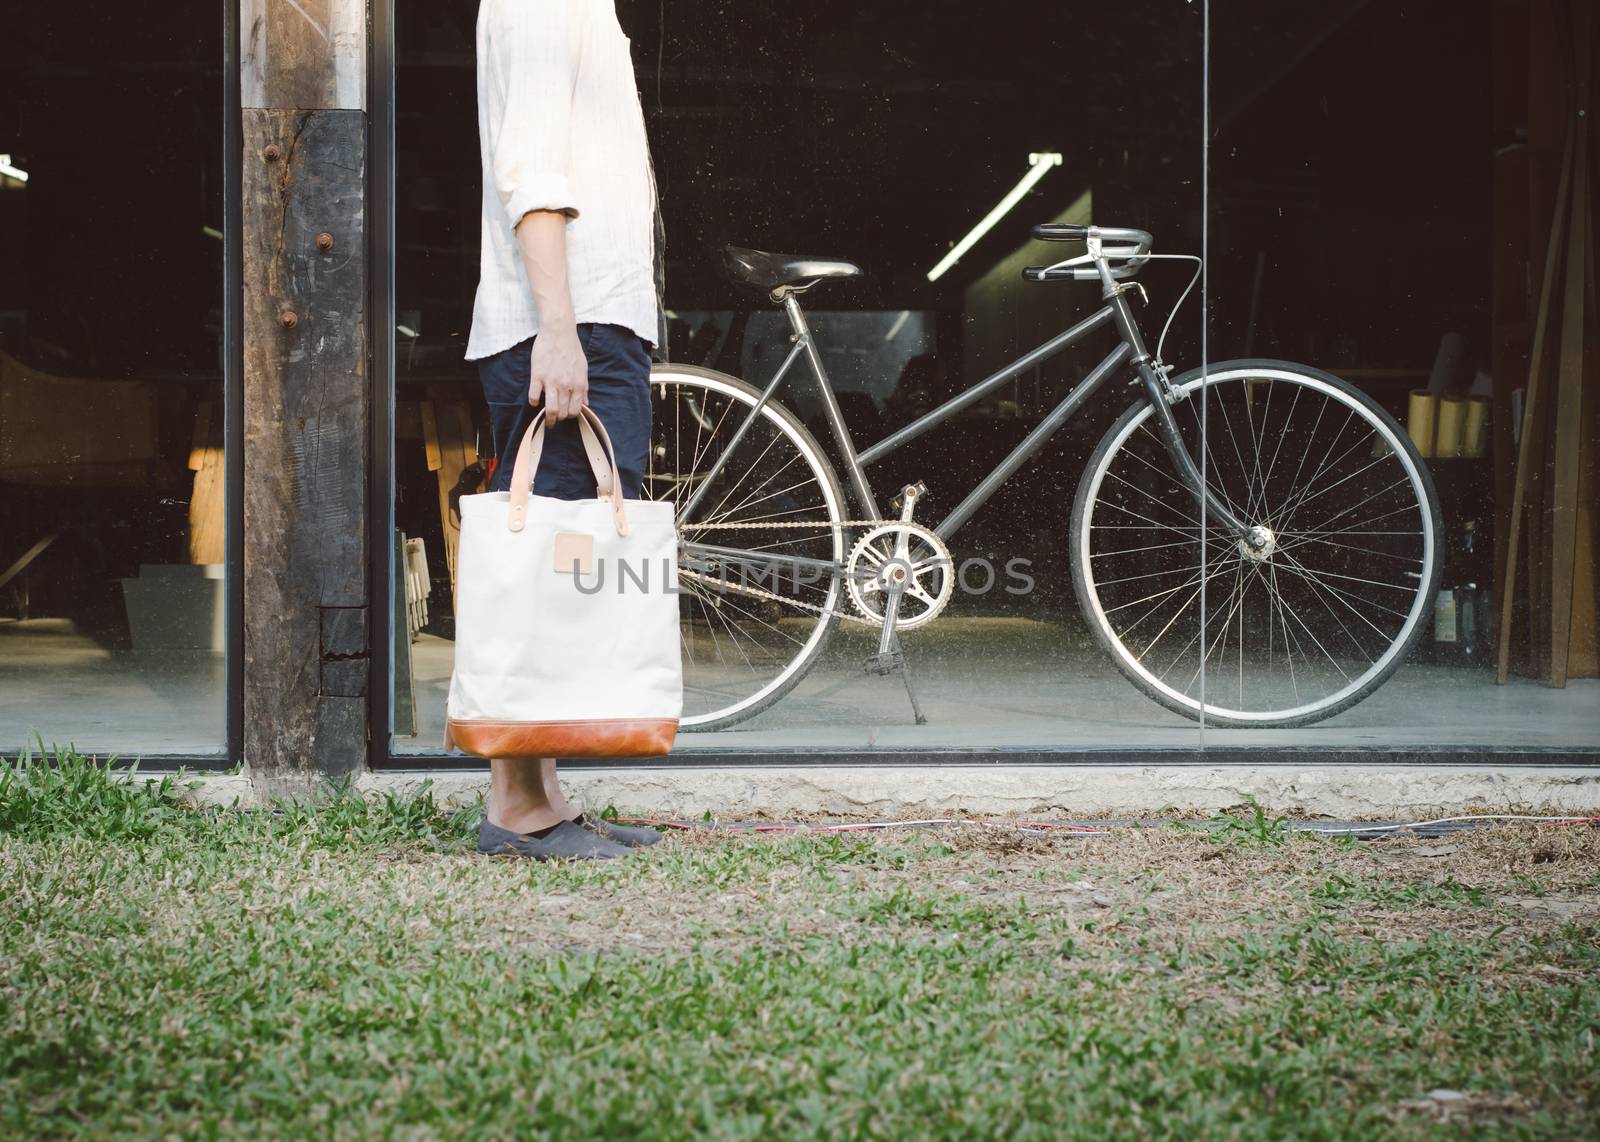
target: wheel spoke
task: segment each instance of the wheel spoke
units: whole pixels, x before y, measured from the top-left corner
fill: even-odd
[[[1403,620],[1407,617],[1407,613],[1355,594],[1346,589],[1323,582],[1318,573],[1313,571],[1287,553],[1281,553],[1284,562],[1274,564],[1286,572],[1306,581],[1316,587],[1336,594],[1343,598],[1357,600],[1363,607],[1382,612]],[[1374,626],[1374,630],[1387,638],[1390,632],[1384,632]]]
[[[652,493],[686,505],[691,488],[702,496],[691,522],[680,517],[680,640],[683,646],[684,706],[680,729],[717,728],[756,712],[796,683],[815,659],[834,620],[826,613],[840,606],[844,505],[827,461],[791,414],[772,402],[754,416],[736,449],[727,448],[761,394],[732,379],[677,372],[665,365],[652,374],[652,398],[655,402],[648,467]],[[718,553],[696,548],[696,541],[717,545]],[[810,567],[833,567],[812,578]],[[785,526],[816,520],[817,527]],[[706,476],[721,464],[709,486]]]

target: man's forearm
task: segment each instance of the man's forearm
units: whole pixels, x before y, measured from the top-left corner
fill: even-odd
[[[541,327],[573,324],[574,312],[568,280],[566,245],[567,215],[559,211],[537,210],[524,214],[516,227],[515,232]]]
[[[547,423],[579,414],[587,399],[587,360],[578,335],[568,281],[565,228],[568,218],[563,212],[549,210],[534,210],[521,215],[515,233],[538,316],[538,334],[534,339],[530,363],[529,404],[544,408]]]

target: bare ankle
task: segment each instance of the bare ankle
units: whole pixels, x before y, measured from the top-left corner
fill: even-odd
[[[563,819],[547,805],[511,805],[503,807],[491,801],[486,812],[489,821],[498,827],[515,832],[534,832],[553,827]]]
[[[491,823],[501,828],[521,832],[539,831],[555,826],[565,819],[565,799],[561,796],[553,759],[491,759],[491,782],[486,814]]]

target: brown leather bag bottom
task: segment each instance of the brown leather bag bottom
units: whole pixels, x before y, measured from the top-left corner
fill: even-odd
[[[671,751],[678,723],[676,719],[609,719],[536,723],[446,719],[444,748],[456,747],[470,754],[487,758],[626,758],[665,755]]]

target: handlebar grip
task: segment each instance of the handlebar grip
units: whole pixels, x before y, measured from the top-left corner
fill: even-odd
[[[1059,280],[1070,280],[1075,278],[1073,270],[1064,268],[1056,269],[1049,267],[1027,267],[1022,270],[1022,277],[1026,280],[1036,282]]]
[[[1089,227],[1084,225],[1052,223],[1034,225],[1032,232],[1035,239],[1047,241],[1081,241],[1088,237]]]

